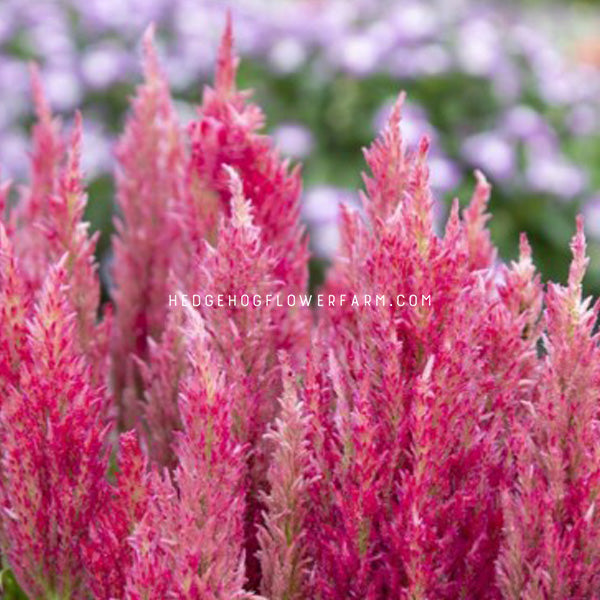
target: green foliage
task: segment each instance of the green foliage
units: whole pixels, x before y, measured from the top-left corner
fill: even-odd
[[[28,600],[26,595],[18,585],[11,570],[8,568],[4,568],[0,573],[0,593],[3,600]]]

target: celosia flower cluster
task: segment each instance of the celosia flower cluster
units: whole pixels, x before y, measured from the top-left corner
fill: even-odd
[[[307,240],[299,221],[300,174],[280,159],[270,140],[259,133],[263,114],[237,86],[232,31],[228,23],[219,54],[215,87],[206,89],[196,120],[182,132],[149,32],[145,38],[144,82],[138,89],[118,150],[117,199],[120,210],[114,242],[113,300],[101,311],[94,239],[83,220],[86,198],[80,166],[81,119],[69,138],[51,114],[35,69],[32,78],[38,120],[33,133],[31,185],[7,215],[8,185],[0,187],[0,546],[3,560],[30,599],[270,599],[597,598],[600,593],[600,540],[597,402],[600,394],[600,356],[595,325],[599,306],[581,296],[587,262],[582,222],[578,220],[568,285],[541,285],[524,235],[517,262],[500,264],[486,227],[490,186],[479,172],[472,199],[463,211],[456,200],[442,236],[434,230],[426,138],[412,154],[401,137],[402,95],[380,137],[365,154],[370,171],[360,211],[342,210],[342,244],[324,286],[328,294],[379,294],[391,299],[408,290],[431,301],[415,307],[376,303],[369,306],[327,305],[318,310],[284,304],[171,307],[170,298],[183,294],[300,294],[308,284]]]

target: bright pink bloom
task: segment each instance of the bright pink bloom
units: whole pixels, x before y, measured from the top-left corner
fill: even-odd
[[[244,391],[237,396],[243,404],[231,406],[236,436],[241,442],[255,444],[260,441],[267,425],[275,415],[281,384],[277,355],[278,350],[290,351],[295,361],[307,342],[308,311],[298,307],[291,309],[284,303],[277,305],[276,294],[284,295],[287,287],[276,278],[277,260],[271,248],[263,241],[262,230],[256,223],[254,206],[243,194],[242,182],[236,171],[228,167],[231,195],[230,217],[220,217],[219,237],[214,248],[206,243],[194,270],[192,288],[212,297],[217,304],[220,294],[225,305],[214,308],[203,303],[199,308],[220,355],[229,383]],[[247,306],[242,305],[242,295],[248,295]],[[254,306],[254,295],[260,298],[260,305]],[[235,305],[229,303],[229,298],[236,298]],[[272,300],[267,303],[268,294]]]
[[[276,262],[275,276],[286,283],[291,292],[305,291],[307,283],[307,245],[299,219],[299,198],[301,187],[298,167],[289,172],[287,162],[280,159],[269,138],[257,133],[265,121],[259,107],[246,101],[249,93],[237,91],[235,80],[238,59],[234,56],[231,20],[229,18],[218,55],[215,89],[206,87],[198,119],[190,125],[191,157],[187,175],[187,229],[191,244],[199,245],[205,236],[212,244],[217,238],[217,226],[221,212],[229,213],[231,192],[227,174],[222,165],[229,165],[237,171],[243,184],[243,195],[252,201],[256,225],[260,227],[263,244],[271,248]]]
[[[123,597],[128,576],[134,560],[134,554],[129,539],[144,516],[148,502],[149,484],[147,469],[147,460],[141,451],[135,433],[131,431],[121,435],[119,440],[118,469],[115,488],[106,488],[106,495],[104,505],[90,526],[89,538],[83,547],[83,560],[86,570],[87,586],[97,600],[109,600]]]
[[[217,599],[244,598],[250,596],[244,592],[243,529],[245,501],[244,494],[245,450],[234,440],[231,418],[231,399],[235,392],[219,371],[219,364],[210,349],[210,341],[200,316],[190,310],[186,331],[189,372],[182,382],[179,400],[182,430],[176,434],[175,451],[178,463],[172,477],[167,473],[162,478],[154,477],[148,511],[133,538],[135,558],[127,588],[127,598],[156,598]]]
[[[454,598],[466,594],[471,598],[498,597],[498,590],[491,585],[501,534],[502,515],[500,496],[506,477],[506,422],[517,409],[535,372],[535,338],[521,335],[532,316],[514,312],[505,303],[517,298],[517,277],[509,274],[501,285],[494,270],[494,251],[485,228],[488,185],[480,175],[471,205],[464,211],[462,221],[455,203],[443,239],[434,234],[426,155],[429,144],[424,139],[415,155],[407,155],[400,145],[398,105],[382,137],[366,155],[373,173],[363,200],[368,223],[346,209],[342,210],[342,253],[331,274],[330,288],[338,293],[384,295],[387,303],[358,309],[338,306],[328,310],[328,323],[319,336],[332,349],[315,357],[323,373],[307,390],[306,404],[318,424],[310,429],[317,479],[311,491],[315,509],[307,538],[314,561],[314,596],[325,598],[366,597]],[[419,305],[414,307],[397,305],[399,295],[416,295]],[[522,281],[523,293],[535,290],[535,283]],[[532,310],[540,305],[530,296]]]
[[[14,254],[13,248],[3,224],[0,221],[0,408],[11,386],[17,385],[19,378],[19,370],[22,363],[28,356],[26,319],[30,309],[30,298]]]
[[[98,234],[88,235],[88,224],[83,221],[87,200],[80,166],[82,134],[81,116],[77,113],[71,140],[67,143],[62,139],[60,121],[53,119],[45,97],[37,69],[32,66],[32,82],[38,119],[34,127],[33,139],[31,187],[22,194],[21,201],[9,217],[8,229],[27,293],[32,300],[38,294],[47,270],[67,253],[64,265],[67,272],[70,301],[77,318],[77,335],[81,346],[94,370],[94,375],[104,382],[106,378],[106,367],[110,318],[98,325],[97,318],[100,299],[100,286],[94,254]]]
[[[286,356],[282,353],[282,367],[284,371],[284,390],[280,400],[281,412],[272,429],[264,437],[271,442],[273,449],[268,473],[269,493],[263,495],[265,523],[258,534],[262,575],[261,593],[272,600],[301,600],[306,597],[308,578],[308,561],[305,551],[305,522],[309,508],[307,490],[309,483],[309,472],[308,425],[306,413],[297,393],[292,371]]]
[[[104,419],[106,404],[104,391],[93,383],[91,371],[79,351],[76,332],[77,324],[65,291],[67,274],[62,263],[50,270],[40,294],[33,317],[27,324],[26,359],[19,364],[19,381],[11,385],[0,414],[0,428],[2,443],[2,478],[0,486],[2,509],[2,550],[24,589],[31,597],[84,598],[84,582],[81,549],[88,539],[90,525],[103,507],[107,463]]]
[[[171,100],[167,82],[161,72],[152,42],[153,32],[150,28],[144,36],[144,64],[145,82],[138,89],[132,104],[132,111],[117,150],[120,169],[117,174],[117,194],[121,217],[116,221],[117,235],[114,239],[114,300],[116,309],[113,359],[115,392],[120,409],[120,423],[127,428],[135,425],[140,411],[139,401],[142,396],[142,382],[134,359],[147,360],[149,338],[159,340],[164,328],[167,314],[169,289],[168,281],[179,232],[177,214],[183,168],[183,148],[179,125]]]
[[[178,404],[179,386],[187,367],[185,352],[185,344],[182,331],[183,311],[173,310],[166,317],[165,328],[159,341],[149,338],[148,343],[148,355],[146,361],[138,360],[138,365],[144,388],[143,399],[143,430],[148,454],[157,464],[172,467],[177,464],[172,445],[175,432],[181,428]],[[132,397],[131,402],[137,401]],[[176,289],[175,282],[172,289]]]
[[[203,316],[218,358],[225,373],[227,384],[236,392],[230,400],[233,429],[237,441],[250,446],[246,554],[248,562],[248,575],[253,585],[259,586],[259,565],[256,558],[257,544],[256,531],[261,515],[260,490],[264,487],[268,464],[268,458],[262,437],[278,410],[278,399],[282,386],[277,354],[281,350],[288,351],[294,366],[298,363],[308,344],[310,317],[308,310],[299,306],[291,308],[286,305],[286,284],[277,279],[277,259],[272,247],[265,244],[261,228],[255,224],[254,205],[244,197],[242,183],[236,171],[228,167],[231,195],[230,217],[220,217],[219,236],[215,248],[206,243],[195,267],[192,288],[212,297],[216,303],[221,294],[226,305],[220,307],[202,306],[198,309]],[[285,298],[279,306],[275,298],[279,294]],[[250,299],[246,306],[241,305],[244,294]],[[260,306],[254,306],[254,295],[260,297]],[[236,305],[229,304],[229,298],[236,298]]]
[[[59,171],[64,159],[65,143],[61,135],[61,122],[53,117],[45,96],[37,67],[32,64],[31,69],[32,90],[37,119],[32,132],[33,147],[31,154],[31,186],[22,191],[20,200],[11,217],[11,229],[15,229],[15,251],[22,265],[23,273],[31,293],[37,292],[40,288],[48,266],[48,254],[46,237],[40,227],[40,223],[49,216],[49,198],[55,195],[58,191]]]
[[[546,334],[543,338],[545,355],[542,361],[542,370],[525,418],[516,433],[514,442],[518,470],[517,489],[505,495],[505,538],[498,567],[498,579],[504,598],[595,598],[600,585],[600,520],[597,515],[596,504],[600,488],[600,476],[598,450],[597,405],[600,389],[598,334],[593,331],[600,307],[597,301],[592,307],[590,298],[582,299],[582,282],[587,263],[581,217],[571,245],[573,256],[567,288],[550,282],[545,299]]]

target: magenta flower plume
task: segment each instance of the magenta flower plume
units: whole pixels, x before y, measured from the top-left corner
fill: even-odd
[[[231,192],[227,173],[223,169],[223,165],[229,165],[237,171],[243,183],[243,195],[251,199],[254,209],[255,223],[260,229],[264,245],[271,247],[276,261],[276,278],[285,282],[292,292],[304,292],[307,282],[307,246],[299,220],[300,176],[297,168],[289,172],[287,161],[281,161],[269,138],[256,133],[263,125],[263,112],[255,105],[247,102],[248,92],[238,92],[235,82],[237,59],[233,53],[233,39],[231,21],[229,17],[218,55],[215,87],[205,89],[198,119],[190,125],[191,156],[187,174],[188,233],[192,243],[198,243],[205,237],[214,244],[217,234],[216,230],[221,212],[229,213]]]
[[[598,354],[598,336],[594,329],[600,307],[597,302],[590,307],[591,298],[582,299],[582,282],[587,264],[582,219],[578,218],[576,234],[571,245],[573,256],[567,287],[549,283],[545,301],[546,334],[543,339],[546,355],[529,410],[515,437],[518,472],[517,489],[505,496],[505,538],[498,566],[499,584],[505,599],[529,597],[566,598],[594,598],[600,585],[600,521],[597,515],[596,502],[600,488],[598,461],[597,403],[600,381]]]
[[[20,367],[29,356],[27,344],[27,328],[26,321],[30,308],[31,300],[27,290],[9,238],[2,222],[0,222],[0,409],[10,388],[18,384],[20,373]]]
[[[173,266],[173,257],[179,232],[177,213],[181,192],[183,161],[183,149],[179,126],[170,97],[168,85],[160,70],[152,41],[153,31],[151,27],[144,36],[144,62],[145,82],[138,89],[132,104],[132,111],[117,149],[120,170],[117,174],[117,197],[122,216],[116,221],[117,235],[114,240],[114,272],[115,334],[113,355],[115,392],[120,408],[121,425],[127,427],[135,425],[139,413],[142,383],[134,358],[147,360],[149,338],[159,340],[164,328],[168,303],[168,275]]]
[[[308,343],[306,332],[308,313],[300,307],[290,308],[275,301],[277,293],[283,295],[286,290],[283,283],[276,278],[277,262],[271,247],[264,243],[261,229],[256,223],[254,206],[243,195],[243,186],[239,175],[233,168],[227,167],[231,193],[230,217],[221,217],[220,232],[215,248],[206,244],[196,266],[192,288],[212,296],[217,303],[220,294],[227,304],[219,309],[204,305],[199,309],[219,350],[229,382],[243,389],[244,393],[239,395],[243,405],[233,407],[234,430],[241,443],[258,443],[263,435],[265,426],[271,421],[277,411],[277,399],[281,386],[277,355],[278,350],[289,351],[296,362]],[[255,296],[260,299],[259,306],[255,305]],[[229,298],[235,298],[235,304],[229,302]],[[243,304],[243,295],[249,299]],[[271,302],[266,301],[270,294]]]
[[[2,505],[2,550],[24,589],[31,597],[84,598],[84,583],[81,547],[88,540],[90,526],[103,506],[104,477],[107,466],[105,439],[107,430],[104,421],[106,403],[104,391],[93,383],[91,370],[79,352],[76,333],[76,320],[67,298],[66,285],[67,273],[61,262],[49,272],[39,296],[32,319],[27,324],[26,359],[19,364],[19,381],[11,385],[0,412],[0,428],[2,444],[2,476],[0,486]]]
[[[98,325],[97,316],[100,299],[100,286],[94,254],[98,234],[88,235],[88,224],[83,221],[87,200],[80,166],[82,135],[81,115],[77,114],[71,139],[67,142],[63,140],[59,121],[53,118],[45,97],[37,69],[32,66],[32,81],[38,121],[34,127],[32,159],[31,187],[24,191],[21,201],[11,214],[7,225],[27,293],[32,299],[39,293],[44,276],[48,269],[66,253],[65,267],[69,284],[68,293],[77,318],[77,335],[80,344],[94,370],[95,376],[105,380],[110,318]]]
[[[277,352],[281,350],[288,352],[294,365],[298,364],[308,344],[310,316],[306,307],[289,307],[285,304],[276,302],[277,295],[285,296],[285,283],[277,279],[277,258],[271,246],[265,244],[261,227],[255,224],[255,206],[243,196],[243,185],[235,169],[227,167],[226,171],[230,179],[231,201],[230,217],[220,217],[219,237],[214,248],[207,243],[196,266],[193,288],[211,296],[217,302],[221,295],[227,305],[220,308],[207,306],[199,307],[228,382],[236,392],[230,399],[233,432],[240,443],[250,445],[246,555],[248,562],[248,575],[253,585],[258,586],[260,568],[256,558],[258,547],[256,535],[262,508],[259,500],[260,490],[264,487],[268,466],[268,454],[262,438],[268,425],[278,413],[278,397],[282,388]],[[229,303],[229,298],[235,298],[235,305]],[[254,301],[257,296],[260,300],[257,306]],[[243,296],[249,301],[243,305]]]
[[[185,354],[185,341],[182,333],[183,311],[173,310],[166,317],[165,328],[159,341],[149,338],[148,343],[148,356],[145,362],[138,359],[137,363],[144,387],[142,417],[143,425],[142,429],[148,454],[157,464],[173,468],[176,464],[176,458],[173,447],[173,439],[175,432],[181,428],[178,403],[179,389],[180,382],[187,369],[187,362]],[[174,282],[172,289],[176,289]]]
[[[475,193],[461,220],[456,202],[442,238],[434,234],[427,164],[428,143],[424,139],[413,156],[400,146],[398,105],[380,140],[366,153],[373,175],[367,179],[367,193],[363,198],[367,222],[345,208],[342,212],[342,253],[331,274],[330,289],[349,295],[381,294],[388,302],[355,310],[348,304],[329,309],[320,338],[331,347],[324,375],[314,379],[306,403],[319,424],[314,430],[330,431],[333,441],[314,431],[314,460],[319,478],[310,491],[317,509],[310,519],[310,552],[315,558],[315,597],[378,597],[453,598],[467,593],[474,598],[498,598],[498,590],[488,582],[494,579],[494,562],[498,555],[502,520],[501,493],[509,472],[506,468],[507,425],[536,374],[535,337],[521,335],[527,325],[533,326],[538,308],[534,272],[526,270],[526,256],[518,266],[523,275],[509,271],[503,284],[494,267],[495,252],[485,226],[489,186],[479,174]],[[528,293],[529,312],[514,311],[511,302]],[[419,303],[408,309],[409,295]]]
[[[97,313],[100,301],[100,287],[94,255],[98,232],[90,237],[88,233],[89,224],[83,221],[87,200],[83,185],[83,177],[80,166],[82,135],[82,123],[81,116],[78,112],[75,122],[75,126],[64,167],[60,170],[57,193],[49,198],[48,218],[40,223],[50,245],[50,257],[56,261],[64,252],[68,253],[65,265],[69,282],[69,291],[72,305],[77,315],[78,336],[83,350],[92,360],[101,361],[106,359],[108,336],[107,325],[97,326]],[[105,373],[106,364],[99,364],[95,367]]]
[[[292,371],[286,356],[282,353],[282,367],[284,371],[284,390],[280,400],[281,410],[273,428],[265,436],[272,444],[273,450],[268,473],[269,492],[263,495],[263,501],[266,508],[264,516],[265,524],[259,531],[260,555],[262,574],[261,593],[272,600],[300,600],[306,597],[309,573],[307,557],[305,553],[306,539],[305,522],[309,508],[308,499],[309,472],[308,425],[306,413],[295,388]]]
[[[209,340],[200,316],[189,310],[186,332],[189,372],[182,381],[179,402],[182,430],[176,434],[175,448],[178,464],[171,479],[169,475],[154,478],[148,510],[140,527],[133,536],[135,560],[127,587],[127,598],[171,597],[197,599],[246,598],[252,596],[243,591],[245,578],[243,556],[245,495],[245,450],[233,437],[231,420],[231,396],[235,393],[219,372],[219,364],[210,348]],[[165,596],[157,596],[157,589]]]
[[[306,544],[311,566],[309,596],[317,598],[379,597],[380,581],[377,558],[383,548],[377,540],[378,521],[384,518],[383,488],[388,484],[384,469],[390,458],[387,452],[381,452],[378,442],[379,430],[375,424],[376,419],[365,395],[350,389],[333,354],[320,356],[320,364],[324,361],[327,367],[321,366],[319,379],[311,381],[306,402],[313,425],[308,437],[311,442],[311,483],[308,497],[311,508],[306,523]]]
[[[94,255],[98,234],[88,235],[89,224],[83,221],[87,200],[83,185],[83,177],[80,166],[82,135],[82,117],[77,113],[74,129],[64,165],[60,166],[56,193],[48,198],[47,216],[37,224],[46,237],[48,250],[47,259],[50,263],[57,261],[66,251],[67,255],[65,263],[69,285],[68,290],[71,304],[76,313],[77,325],[77,336],[82,350],[87,357],[99,382],[105,383],[108,362],[109,334],[111,325],[110,310],[106,311],[104,320],[99,324],[97,315],[100,302],[100,284]]]
[[[141,450],[135,433],[131,431],[120,435],[119,441],[118,466],[115,486],[107,489],[104,505],[90,526],[90,535],[82,549],[88,587],[95,599],[102,600],[110,600],[116,598],[123,598],[128,576],[134,560],[134,553],[129,539],[142,520],[147,507],[150,487],[147,460]]]
[[[37,120],[32,131],[33,147],[31,153],[31,180],[30,187],[22,191],[19,204],[11,216],[11,229],[15,230],[15,251],[22,263],[23,275],[32,294],[40,289],[48,265],[46,237],[40,227],[40,222],[49,216],[50,208],[49,198],[54,196],[58,191],[59,171],[64,159],[65,143],[62,138],[60,121],[54,118],[45,96],[37,65],[31,64],[31,82]]]
[[[118,151],[121,166],[118,195],[123,215],[115,242],[115,293],[116,319],[114,353],[115,389],[124,426],[132,426],[142,419],[141,426],[153,458],[165,464],[172,464],[171,434],[178,426],[176,395],[179,375],[185,370],[177,350],[180,345],[176,326],[168,335],[165,329],[169,298],[177,288],[190,293],[209,293],[231,278],[230,265],[239,260],[237,291],[260,291],[267,288],[287,293],[304,292],[307,281],[307,249],[299,219],[299,173],[288,173],[287,163],[281,162],[268,139],[255,133],[263,120],[259,108],[246,102],[246,94],[235,90],[236,61],[232,52],[232,29],[228,21],[219,54],[215,89],[207,88],[198,121],[190,126],[191,152],[185,177],[181,177],[184,154],[168,92],[151,44],[151,32],[146,35],[145,83],[138,91],[128,125]],[[260,310],[259,325],[251,329],[247,310],[235,313],[242,316],[229,320],[230,312],[224,311],[207,325],[218,338],[237,340],[238,347],[246,334],[249,338],[225,362],[233,373],[241,361],[252,362],[250,379],[267,389],[274,377],[277,350],[286,348],[296,362],[308,342],[306,311],[272,310]],[[234,167],[242,183],[236,184],[241,198],[251,198],[253,227],[235,226],[241,232],[233,235],[219,229],[234,218],[230,207],[237,202],[226,166]],[[279,390],[275,382],[258,416],[253,410],[235,426],[250,429],[255,440],[260,440],[264,429],[255,424],[256,417],[263,424],[272,419]],[[269,344],[257,343],[265,335],[278,338]],[[179,233],[187,251],[177,252]],[[252,406],[257,391],[252,389],[248,399]],[[239,432],[241,441],[247,441],[249,432]],[[205,240],[217,250],[206,252]],[[257,252],[264,255],[256,269]]]

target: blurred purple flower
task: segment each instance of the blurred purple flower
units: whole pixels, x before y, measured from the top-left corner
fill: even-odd
[[[17,130],[8,130],[1,133],[2,142],[0,145],[0,174],[3,180],[8,178],[22,180],[26,175],[28,171],[28,163],[22,159],[26,156],[29,149],[28,140],[24,133]]]
[[[549,129],[548,125],[538,112],[532,108],[522,104],[511,107],[504,117],[502,125],[502,129],[508,136],[522,140],[547,133]]]
[[[450,69],[451,65],[451,58],[449,52],[440,44],[433,43],[429,44],[425,44],[415,50],[413,54],[413,66],[415,75],[419,75],[428,76],[440,74]]]
[[[83,56],[81,62],[81,70],[84,81],[91,89],[99,89],[106,88],[118,81],[128,70],[129,63],[128,58],[124,50],[115,45],[101,45],[89,49]]]
[[[430,182],[433,189],[443,193],[453,190],[459,183],[461,178],[461,174],[460,170],[455,163],[446,157],[438,154],[432,154],[429,159],[430,177]]]
[[[273,69],[277,72],[283,74],[291,73],[299,69],[307,58],[307,53],[305,48],[301,41],[292,37],[284,37],[276,42],[271,49],[269,55],[269,61]]]
[[[463,145],[463,156],[475,167],[482,170],[485,174],[497,180],[505,180],[510,178],[514,175],[516,167],[516,159],[514,147],[502,134],[494,131],[491,131],[471,136],[466,139]]]
[[[298,159],[306,157],[311,151],[313,144],[313,137],[311,131],[306,127],[298,123],[286,122],[279,125],[272,133],[272,137],[282,154],[294,158]]]
[[[393,12],[391,19],[397,39],[401,43],[411,42],[414,43],[434,36],[439,30],[439,19],[435,7],[423,2],[413,2],[400,2]]]
[[[82,161],[82,166],[85,176],[91,179],[100,175],[112,169],[114,165],[113,158],[113,141],[101,124],[90,119],[84,122],[84,130],[82,140],[83,144]]]
[[[497,27],[487,20],[476,18],[464,23],[458,30],[458,39],[456,47],[458,61],[465,72],[474,75],[484,76],[492,73],[502,56],[502,52]]]
[[[581,193],[587,182],[587,177],[583,171],[558,154],[549,154],[545,155],[531,155],[526,171],[526,179],[533,188],[539,191],[555,195],[561,198],[569,200]]]
[[[567,126],[572,134],[578,136],[585,136],[594,134],[598,132],[598,127],[600,120],[600,112],[598,106],[587,104],[579,104],[572,108],[566,119]]]
[[[311,248],[315,255],[324,258],[330,258],[335,254],[339,243],[339,230],[338,226],[339,204],[344,203],[354,206],[358,206],[359,202],[357,194],[349,190],[328,186],[316,186],[307,190],[304,196],[302,206],[302,216],[311,231]]]
[[[330,57],[339,68],[352,74],[358,76],[365,76],[372,72],[377,64],[380,57],[381,48],[377,40],[368,35],[356,33],[353,33],[345,37],[335,46],[331,50]]]
[[[70,111],[76,108],[81,102],[83,91],[79,80],[71,69],[53,69],[44,71],[44,83],[48,98],[52,106],[59,111]]]
[[[582,210],[584,217],[585,226],[587,234],[594,238],[595,240],[600,241],[600,194],[590,198],[582,204],[584,205]]]
[[[522,91],[522,75],[517,65],[506,58],[498,62],[490,74],[496,96],[504,102],[517,102]]]
[[[9,4],[8,3],[0,4],[0,43],[7,41],[11,36],[14,30],[15,24],[14,14]]]

